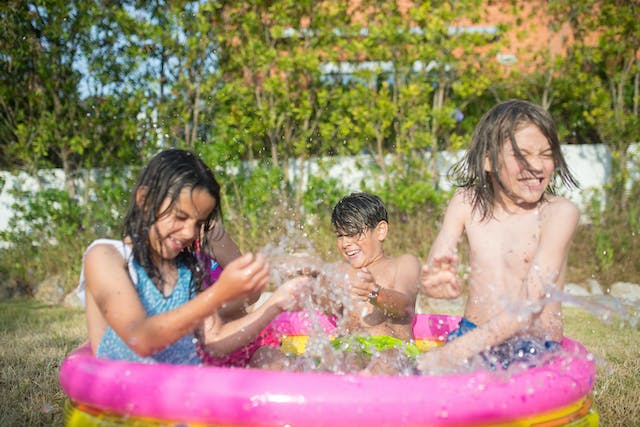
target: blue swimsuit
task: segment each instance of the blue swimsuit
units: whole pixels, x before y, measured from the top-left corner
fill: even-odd
[[[111,359],[132,361],[148,363],[165,363],[189,365],[201,364],[201,361],[196,352],[196,342],[195,335],[191,333],[164,349],[148,357],[142,357],[133,352],[130,348],[115,332],[111,327],[107,327],[97,349],[97,356]],[[137,274],[136,289],[146,312],[150,316],[166,312],[178,307],[189,301],[191,296],[191,270],[180,263],[178,270],[178,279],[175,287],[170,296],[165,297],[157,288],[144,270],[137,262],[133,260],[133,265]]]
[[[481,355],[488,367],[492,369],[499,367],[506,369],[513,363],[529,363],[534,364],[537,359],[544,354],[557,351],[560,347],[560,343],[556,341],[544,341],[540,339],[530,337],[528,338],[515,336],[508,339],[504,342],[491,348],[490,350],[482,352]],[[450,333],[447,337],[447,343],[478,327],[474,323],[463,317],[460,321],[457,328]]]

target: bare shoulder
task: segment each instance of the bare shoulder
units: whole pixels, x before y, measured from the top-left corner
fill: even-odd
[[[405,253],[395,258],[395,263],[398,268],[406,268],[410,269],[414,267],[419,269],[421,264],[418,258],[414,255],[409,253]]]
[[[457,236],[460,235],[473,218],[472,195],[471,191],[467,189],[458,189],[449,200],[443,217],[440,229],[439,236],[450,236],[453,240],[457,240]],[[453,241],[448,241],[447,245],[454,244]],[[451,249],[447,247],[446,250]]]
[[[124,258],[122,254],[114,245],[107,243],[97,243],[90,246],[86,251],[84,260],[86,265],[97,263],[109,262],[114,261],[123,261],[124,263]]]
[[[543,204],[541,208],[542,218],[544,222],[556,222],[561,221],[569,224],[578,222],[580,215],[578,207],[571,201],[564,197],[556,196],[552,196],[548,198],[547,202]]]
[[[460,220],[463,220],[469,218],[473,209],[473,194],[471,190],[467,189],[457,189],[447,204],[446,215],[448,217],[454,217]]]
[[[546,242],[553,246],[561,247],[571,240],[573,235],[577,228],[580,215],[579,210],[575,204],[566,198],[560,197],[551,197],[541,207],[540,217],[541,227],[541,238]]]
[[[449,202],[449,204],[454,204],[458,206],[467,206],[468,208],[472,208],[473,192],[471,189],[462,188],[458,188],[454,193]]]
[[[131,281],[127,269],[127,261],[124,257],[123,253],[113,244],[105,243],[97,243],[91,245],[85,254],[84,261],[84,271],[87,288],[91,291],[95,291],[100,288],[104,287],[113,289],[113,287],[123,283],[130,287]]]

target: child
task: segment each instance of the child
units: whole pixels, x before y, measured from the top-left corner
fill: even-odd
[[[387,350],[389,346],[407,349],[408,342],[413,339],[412,326],[419,279],[420,263],[414,255],[406,254],[394,258],[386,255],[383,250],[383,244],[389,230],[388,215],[384,204],[378,196],[366,193],[352,193],[339,201],[333,209],[331,221],[337,236],[337,247],[347,261],[342,268],[348,280],[353,303],[347,312],[343,313],[347,321],[346,326],[350,335],[365,335],[373,338],[366,341],[359,339],[358,342],[366,346],[371,345],[380,350]]]
[[[563,158],[554,122],[543,108],[525,101],[511,100],[496,106],[484,115],[474,132],[469,150],[461,161],[450,171],[459,188],[448,204],[442,226],[421,273],[421,285],[428,296],[438,298],[455,298],[461,294],[461,285],[457,275],[458,261],[455,251],[463,232],[468,240],[470,269],[467,305],[458,329],[452,332],[445,346],[428,352],[419,358],[418,369],[426,372],[443,373],[456,370],[463,366],[475,355],[481,355],[491,367],[499,366],[506,367],[521,356],[526,359],[556,348],[563,335],[560,302],[545,300],[546,286],[553,285],[562,291],[569,247],[579,219],[578,208],[568,200],[552,194],[554,179],[559,178],[567,186],[577,186]]]
[[[300,275],[315,278],[315,283],[323,285],[311,291],[312,308],[330,316],[331,322],[337,324],[339,336],[332,341],[333,351],[323,353],[324,365],[319,367],[314,356],[290,360],[285,357],[271,354],[268,362],[262,365],[274,369],[282,369],[286,367],[303,370],[325,369],[336,372],[356,372],[378,374],[395,374],[410,365],[407,358],[417,355],[418,350],[413,343],[412,325],[419,280],[420,264],[415,256],[407,254],[394,258],[384,254],[383,247],[389,228],[387,211],[381,199],[377,196],[366,193],[353,193],[340,200],[333,209],[331,220],[337,236],[337,248],[348,261],[328,270],[319,266],[315,259],[305,254],[286,254],[278,259],[278,270],[284,278]]]
[[[254,338],[265,325],[282,310],[297,308],[295,299],[290,295],[296,288],[305,285],[304,279],[296,279],[282,286],[269,305],[252,317],[247,316],[225,324],[213,320],[223,304],[261,290],[269,281],[269,268],[263,256],[249,253],[230,261],[213,287],[200,291],[198,284],[202,282],[202,269],[195,254],[194,243],[204,228],[205,236],[220,213],[220,188],[209,168],[194,154],[185,150],[171,149],[156,154],[142,172],[131,198],[129,210],[126,216],[123,240],[98,239],[85,252],[79,288],[81,296],[86,288],[86,312],[90,345],[97,356],[135,361],[186,364],[200,364],[196,349],[196,333],[205,322],[211,326],[201,332],[207,349],[221,354],[231,352]]]

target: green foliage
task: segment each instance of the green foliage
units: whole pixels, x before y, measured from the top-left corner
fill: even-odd
[[[613,247],[614,243],[614,234],[616,230],[613,230],[608,223],[608,220],[612,219],[610,213],[612,210],[603,206],[603,193],[595,192],[590,198],[587,210],[589,218],[593,220],[593,227],[595,239],[595,253],[600,271],[606,271],[611,268],[616,260],[616,248]]]
[[[4,163],[33,169],[59,165],[70,178],[81,168],[128,163],[163,146],[180,146],[211,151],[222,148],[222,159],[269,159],[283,168],[292,158],[334,154],[356,154],[365,150],[379,157],[416,148],[437,149],[461,148],[479,116],[499,99],[520,96],[542,103],[558,117],[563,137],[589,142],[638,141],[638,111],[632,83],[638,74],[637,4],[629,1],[614,5],[598,0],[553,1],[543,7],[524,8],[518,1],[502,5],[503,13],[517,14],[520,36],[533,38],[541,9],[546,10],[542,22],[566,43],[560,50],[520,51],[516,54],[536,65],[530,71],[514,67],[506,75],[494,55],[509,48],[509,20],[493,21],[496,33],[464,30],[472,25],[487,23],[485,1],[421,2],[407,9],[394,2],[371,0],[356,3],[297,1],[239,3],[224,1],[132,2],[98,3],[53,1],[43,2],[10,2],[3,11],[2,39],[10,55],[0,57],[2,106],[0,128]],[[624,157],[624,145],[616,148]],[[453,120],[460,112],[465,118]]]
[[[374,180],[380,184],[373,189],[387,204],[389,210],[403,217],[408,217],[414,215],[420,210],[432,210],[439,211],[446,200],[448,195],[437,189],[427,167],[428,163],[424,158],[416,153],[405,155],[398,155],[394,157],[394,161],[390,166],[384,179]]]
[[[67,191],[52,188],[33,191],[14,189],[12,194],[16,201],[12,206],[13,216],[9,220],[8,228],[0,233],[0,240],[6,244],[0,264],[0,270],[9,278],[16,281],[18,287],[28,289],[49,275],[60,274],[66,276],[69,288],[74,287],[78,277],[79,261],[86,246],[93,238],[108,236],[119,237],[121,232],[121,221],[129,202],[129,190],[131,186],[129,169],[125,170],[115,169],[94,174],[98,181],[86,190],[87,200],[83,202],[77,197],[72,199]]]
[[[629,174],[627,162],[629,145],[640,140],[640,99],[638,95],[638,82],[640,78],[640,63],[637,58],[640,47],[640,22],[637,18],[640,8],[637,2],[611,2],[592,0],[579,0],[570,2],[556,1],[549,2],[551,26],[560,34],[568,28],[573,42],[566,46],[567,54],[550,63],[551,68],[546,75],[545,98],[562,108],[550,108],[560,118],[565,118],[562,131],[572,139],[580,138],[579,142],[603,142],[610,147],[612,154],[612,174],[606,196],[608,207],[625,209],[625,192],[629,184]]]
[[[19,217],[12,239],[64,240],[76,233],[117,234],[120,217],[125,208],[128,174],[121,182],[115,173],[97,185],[85,169],[136,167],[158,149],[175,145],[199,152],[223,179],[228,216],[238,220],[240,239],[258,238],[262,209],[303,224],[330,207],[340,191],[334,181],[310,176],[308,183],[302,179],[302,163],[309,158],[369,154],[375,160],[361,165],[366,176],[375,176],[375,189],[400,216],[441,207],[443,196],[432,173],[434,159],[424,154],[464,148],[479,117],[499,100],[520,96],[545,105],[556,119],[563,142],[608,144],[613,155],[613,177],[601,199],[610,225],[614,217],[632,227],[638,220],[622,218],[638,211],[627,195],[633,181],[628,168],[629,144],[640,139],[638,83],[639,14],[637,2],[577,1],[491,2],[477,0],[417,2],[410,9],[397,2],[366,0],[355,3],[282,0],[277,2],[187,1],[125,2],[41,1],[9,1],[0,12],[0,38],[5,49],[0,57],[0,166],[27,171],[35,177],[37,169],[59,167],[64,171],[66,196],[56,192],[34,196],[30,205],[18,206]],[[630,246],[602,227],[597,230],[598,266],[610,269]],[[540,51],[526,45],[515,53],[520,62],[508,67],[495,60],[497,53],[515,50],[514,37],[536,40],[540,24],[551,30],[550,38],[562,41],[560,47],[548,42]],[[506,14],[504,20],[490,22],[486,13],[498,7]],[[23,235],[22,221],[33,221],[32,229]],[[495,31],[469,31],[493,26]],[[227,171],[238,168],[238,176]]]
[[[2,239],[6,241],[12,241],[27,239],[36,243],[41,243],[55,241],[62,242],[76,235],[82,222],[82,211],[76,201],[72,199],[66,191],[54,189],[46,189],[37,192],[23,191],[14,192],[14,195],[18,201],[12,205],[14,215],[9,221],[9,231],[2,232]]]
[[[626,210],[621,210],[617,205],[610,205],[606,198],[606,191],[594,191],[589,197],[587,207],[587,215],[591,222],[589,228],[590,232],[586,244],[594,248],[592,255],[596,259],[597,272],[604,277],[614,280],[634,280],[640,268],[640,263],[635,255],[640,249],[640,228],[638,219],[640,211],[640,183],[635,181],[625,196]]]
[[[228,228],[237,232],[234,236],[241,242],[258,242],[262,236],[261,231],[270,223],[277,223],[284,218],[288,218],[287,207],[281,204],[279,193],[284,177],[283,170],[276,166],[265,165],[261,167],[243,165],[245,169],[233,174],[223,171],[218,174],[219,180],[222,186],[224,209],[223,214]],[[264,221],[267,211],[270,221]]]
[[[113,235],[118,233],[122,217],[129,203],[129,192],[132,185],[129,169],[111,169],[98,174],[99,182],[92,185],[86,192],[91,196],[83,203],[76,198],[72,198],[67,191],[51,188],[33,191],[16,189],[11,192],[16,201],[12,205],[13,216],[9,220],[9,226],[7,231],[0,232],[0,240],[11,242],[25,241],[32,242],[36,245],[43,244],[65,242],[86,231],[100,235]]]
[[[308,177],[306,185],[306,189],[302,198],[303,202],[302,204],[305,215],[312,217],[316,216],[321,217],[332,211],[333,207],[345,193],[342,182],[336,178],[326,178],[326,172],[319,172]]]
[[[123,219],[129,205],[135,176],[131,168],[115,168],[97,171],[95,181],[91,181],[88,189],[89,197],[82,205],[83,215],[83,229],[91,235],[120,237],[122,230]]]
[[[13,206],[14,217],[10,218],[7,230],[0,232],[0,240],[8,244],[0,266],[0,271],[4,271],[8,277],[15,281],[19,289],[30,289],[37,283],[48,275],[60,273],[69,275],[77,270],[71,267],[78,254],[75,250],[75,244],[79,236],[83,234],[82,225],[82,210],[75,200],[71,199],[66,191],[50,189],[35,192],[17,191],[13,194],[18,200]],[[66,252],[56,254],[62,244]],[[71,255],[71,259],[65,257]]]

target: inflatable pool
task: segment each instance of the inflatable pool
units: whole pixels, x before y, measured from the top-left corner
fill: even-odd
[[[62,363],[59,375],[60,383],[68,398],[64,421],[67,426],[168,426],[209,425],[221,427],[260,426],[340,427],[395,426],[598,426],[598,414],[592,406],[591,392],[595,378],[595,361],[580,343],[564,337],[562,344],[563,351],[542,366],[531,368],[509,376],[486,372],[440,376],[370,376],[354,374],[302,373],[233,368],[132,363],[95,358],[87,345],[73,351]],[[442,343],[449,331],[456,326],[458,318],[444,315],[417,315],[413,326],[417,343],[423,350]],[[289,346],[300,346],[301,341],[289,337],[304,337],[309,329],[309,318],[301,313],[287,313],[275,320]],[[331,324],[325,323],[324,329],[330,332]]]

